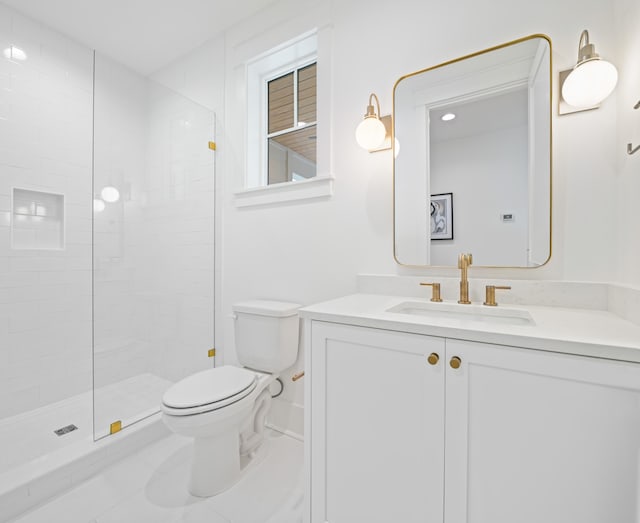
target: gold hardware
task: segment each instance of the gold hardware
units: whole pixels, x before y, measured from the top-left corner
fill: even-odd
[[[428,357],[427,359],[428,363],[432,365],[436,365],[438,363],[439,359],[439,355],[436,353],[431,353]]]
[[[459,304],[470,304],[469,295],[468,271],[468,267],[472,264],[472,253],[466,253],[468,254],[461,253],[458,258],[458,267],[461,271],[460,290],[460,297],[458,301]]]
[[[208,148],[215,151],[216,149],[216,142],[210,141],[208,143]]]
[[[304,370],[293,375],[291,379],[292,379],[293,382],[295,382],[299,380],[304,376],[305,373]]]
[[[110,434],[114,434],[120,431],[121,431],[122,427],[122,422],[123,421],[119,420],[110,424]]]
[[[208,357],[215,357],[216,353],[216,349],[214,348],[213,348],[208,351]]]
[[[460,368],[461,364],[461,360],[459,357],[455,356],[451,358],[450,363],[451,368],[456,369]]]
[[[498,305],[496,301],[495,294],[495,290],[509,290],[512,288],[509,286],[500,286],[486,285],[486,296],[485,301],[482,305],[489,306],[496,306]]]
[[[431,286],[432,288],[432,296],[430,301],[435,302],[442,302],[441,295],[441,288],[440,283],[420,283],[421,286]]]

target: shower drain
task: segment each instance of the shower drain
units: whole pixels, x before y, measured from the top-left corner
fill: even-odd
[[[59,436],[62,436],[68,433],[78,429],[78,427],[72,424],[66,426],[56,430],[54,430],[54,433]]]

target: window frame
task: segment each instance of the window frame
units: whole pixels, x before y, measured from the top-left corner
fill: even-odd
[[[237,75],[237,101],[244,102],[244,151],[243,160],[244,168],[239,188],[234,191],[234,203],[236,207],[260,206],[292,201],[332,197],[334,177],[331,171],[332,159],[329,131],[331,127],[331,53],[332,43],[330,26],[305,32],[260,54],[245,59],[230,70],[240,67],[244,74]],[[324,114],[320,122],[316,115],[317,136],[316,149],[317,153],[316,176],[305,180],[266,185],[268,155],[263,152],[268,143],[266,139],[267,132],[266,111],[267,91],[265,87],[266,78],[273,79],[293,69],[295,65],[310,64],[317,63],[317,114]]]

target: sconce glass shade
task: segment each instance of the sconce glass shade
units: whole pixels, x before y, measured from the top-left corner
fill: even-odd
[[[617,83],[618,76],[617,70],[614,65],[609,62],[599,59],[595,59],[583,63],[576,66],[566,79],[562,89],[562,95],[565,101],[569,104],[576,107],[587,107],[597,105],[609,96],[613,91]]]
[[[94,212],[98,213],[104,211],[106,207],[106,206],[105,202],[101,199],[97,198],[93,200],[93,208]]]
[[[614,65],[604,60],[596,53],[594,44],[590,43],[588,30],[584,30],[581,35],[578,46],[578,59],[577,63],[564,81],[562,88],[562,97],[567,104],[576,107],[588,107],[597,105],[609,96],[617,85],[618,74]]]
[[[379,120],[377,116],[366,116],[364,120],[359,124],[355,132],[356,140],[361,147],[368,150],[374,149],[382,145],[386,136],[386,130],[384,124]]]
[[[104,201],[108,203],[113,203],[119,201],[120,195],[118,189],[112,186],[105,186],[101,191],[101,196]]]
[[[3,54],[7,59],[12,60],[25,61],[27,58],[27,54],[23,50],[19,48],[14,46],[9,47],[4,49]]]

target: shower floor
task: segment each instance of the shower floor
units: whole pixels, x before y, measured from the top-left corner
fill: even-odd
[[[32,462],[45,459],[58,451],[76,443],[94,439],[93,425],[94,395],[91,390],[49,405],[0,420],[0,448],[4,450],[0,455],[0,475]],[[121,419],[123,427],[158,411],[162,393],[173,383],[151,374],[141,374],[95,390],[95,408],[96,438],[109,434],[110,423]],[[78,428],[59,437],[53,431],[72,424]]]

